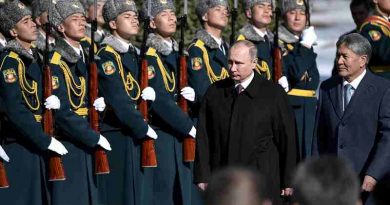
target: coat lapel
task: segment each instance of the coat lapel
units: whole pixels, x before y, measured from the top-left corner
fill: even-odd
[[[337,115],[340,119],[343,117],[342,105],[341,86],[342,86],[341,81],[341,77],[338,81],[337,85],[332,88],[329,92],[329,96],[332,103],[334,109]]]

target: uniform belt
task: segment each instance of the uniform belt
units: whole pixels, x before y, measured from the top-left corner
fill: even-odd
[[[309,90],[297,89],[293,89],[288,92],[288,95],[294,96],[307,97],[315,97],[316,92],[314,91],[316,90]]]
[[[88,116],[88,108],[80,108],[76,110],[73,111],[78,115],[81,116]]]
[[[42,115],[34,115],[34,117],[36,121],[37,122],[41,122],[42,120]]]
[[[372,66],[371,68],[372,72],[376,73],[389,72],[390,72],[390,66]]]

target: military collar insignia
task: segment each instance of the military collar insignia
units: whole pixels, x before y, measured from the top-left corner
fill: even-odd
[[[156,49],[156,51],[166,56],[170,54],[172,51],[172,49],[168,48],[164,42],[164,40],[161,36],[154,33],[150,33],[148,36],[146,44],[147,47],[151,47],[155,49]],[[173,49],[174,51],[178,51],[178,43],[173,39],[172,38],[173,44]]]
[[[104,45],[108,45],[110,46],[115,50],[120,53],[126,53],[128,51],[128,47],[124,47],[118,39],[112,35],[110,35],[106,37],[101,44]]]
[[[21,56],[25,57],[31,60],[34,60],[34,56],[21,46],[19,42],[16,40],[12,40],[7,43],[8,44],[4,47],[4,51],[7,50],[12,51],[20,55]]]
[[[296,38],[296,35],[289,31],[284,25],[280,25],[279,28],[279,39],[286,43],[295,43],[299,41],[300,40]]]
[[[239,30],[239,34],[240,34],[244,35],[247,40],[256,42],[265,41],[264,37],[261,36],[254,30],[253,25],[249,24],[246,24],[243,28]],[[268,29],[267,31],[267,35],[270,42],[274,41],[273,40],[273,34]]]
[[[193,40],[200,40],[208,47],[212,49],[218,49],[219,47],[218,43],[215,40],[205,29],[201,29],[197,31],[195,35],[195,39]]]
[[[71,63],[77,63],[77,62],[81,57],[80,55],[76,53],[74,49],[62,38],[58,38],[57,40],[56,38],[56,44],[54,50],[60,54],[65,60]]]

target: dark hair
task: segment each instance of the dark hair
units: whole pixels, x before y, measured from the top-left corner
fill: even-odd
[[[370,9],[370,6],[368,0],[352,0],[350,4],[350,8],[355,7],[362,5],[368,10]]]
[[[352,33],[343,36],[338,40],[336,44],[338,49],[341,45],[345,45],[348,49],[352,50],[355,54],[362,56],[363,55],[367,55],[367,63],[366,61],[367,65],[371,57],[372,52],[372,48],[370,43],[366,38],[361,35],[357,33]]]
[[[293,180],[293,184],[295,199],[300,205],[355,205],[359,199],[359,184],[357,175],[348,164],[344,161],[335,157],[326,156],[324,157],[310,159],[300,164],[297,169]]]

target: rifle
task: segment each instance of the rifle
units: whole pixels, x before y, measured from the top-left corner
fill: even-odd
[[[279,20],[281,13],[281,12],[280,8],[276,6],[275,11],[275,26],[274,45],[273,56],[274,70],[274,74],[273,79],[275,83],[278,83],[278,81],[282,76],[282,53],[281,49],[279,45]]]
[[[0,160],[0,189],[3,188],[8,188],[9,186],[9,184],[5,168],[2,160]]]
[[[89,120],[91,128],[95,131],[99,133],[99,115],[97,110],[93,106],[94,101],[98,98],[98,83],[97,66],[95,60],[95,48],[94,50],[95,42],[94,35],[97,30],[97,2],[98,1],[94,0],[94,18],[91,23],[91,44],[89,50],[89,107]],[[107,157],[105,150],[101,147],[97,147],[94,154],[95,160],[95,174],[106,174],[110,173],[109,163]]]
[[[148,0],[147,15],[144,19],[143,38],[141,50],[141,68],[140,85],[140,89],[142,90],[148,87],[148,63],[146,59],[146,43],[149,31],[149,27],[151,16],[151,0]],[[141,163],[142,167],[157,167],[157,161],[154,142],[154,139],[147,137],[142,141],[141,159]],[[138,107],[146,122],[148,122],[148,108],[147,101],[140,98]]]
[[[51,69],[49,65],[49,39],[51,32],[51,28],[49,15],[51,14],[52,5],[52,1],[50,1],[49,9],[48,14],[48,21],[45,25],[45,31],[46,35],[45,44],[45,49],[44,62],[43,75],[44,99],[45,99],[52,95],[52,80]],[[62,181],[66,179],[64,170],[61,157],[58,153],[50,152],[48,161],[49,167],[48,166],[49,172],[49,181]],[[43,128],[45,133],[51,137],[54,137],[54,121],[52,111],[48,109],[44,109],[43,114]]]
[[[187,20],[187,0],[184,0],[184,14],[183,16],[179,18],[180,22],[180,28],[181,36],[180,34],[179,53],[180,57],[179,58],[179,90],[183,89],[183,88],[188,86],[187,73],[187,59],[185,53],[185,41],[184,36]],[[184,162],[193,162],[195,159],[195,140],[194,138],[190,136],[186,136],[183,140],[183,158]],[[180,95],[178,101],[179,106],[182,110],[184,113],[188,113],[188,108],[187,101],[184,97]]]
[[[232,45],[235,41],[235,26],[237,18],[237,12],[238,4],[238,0],[234,0],[234,5],[231,11],[230,10],[232,20],[231,21],[231,30],[230,41],[230,45]]]

